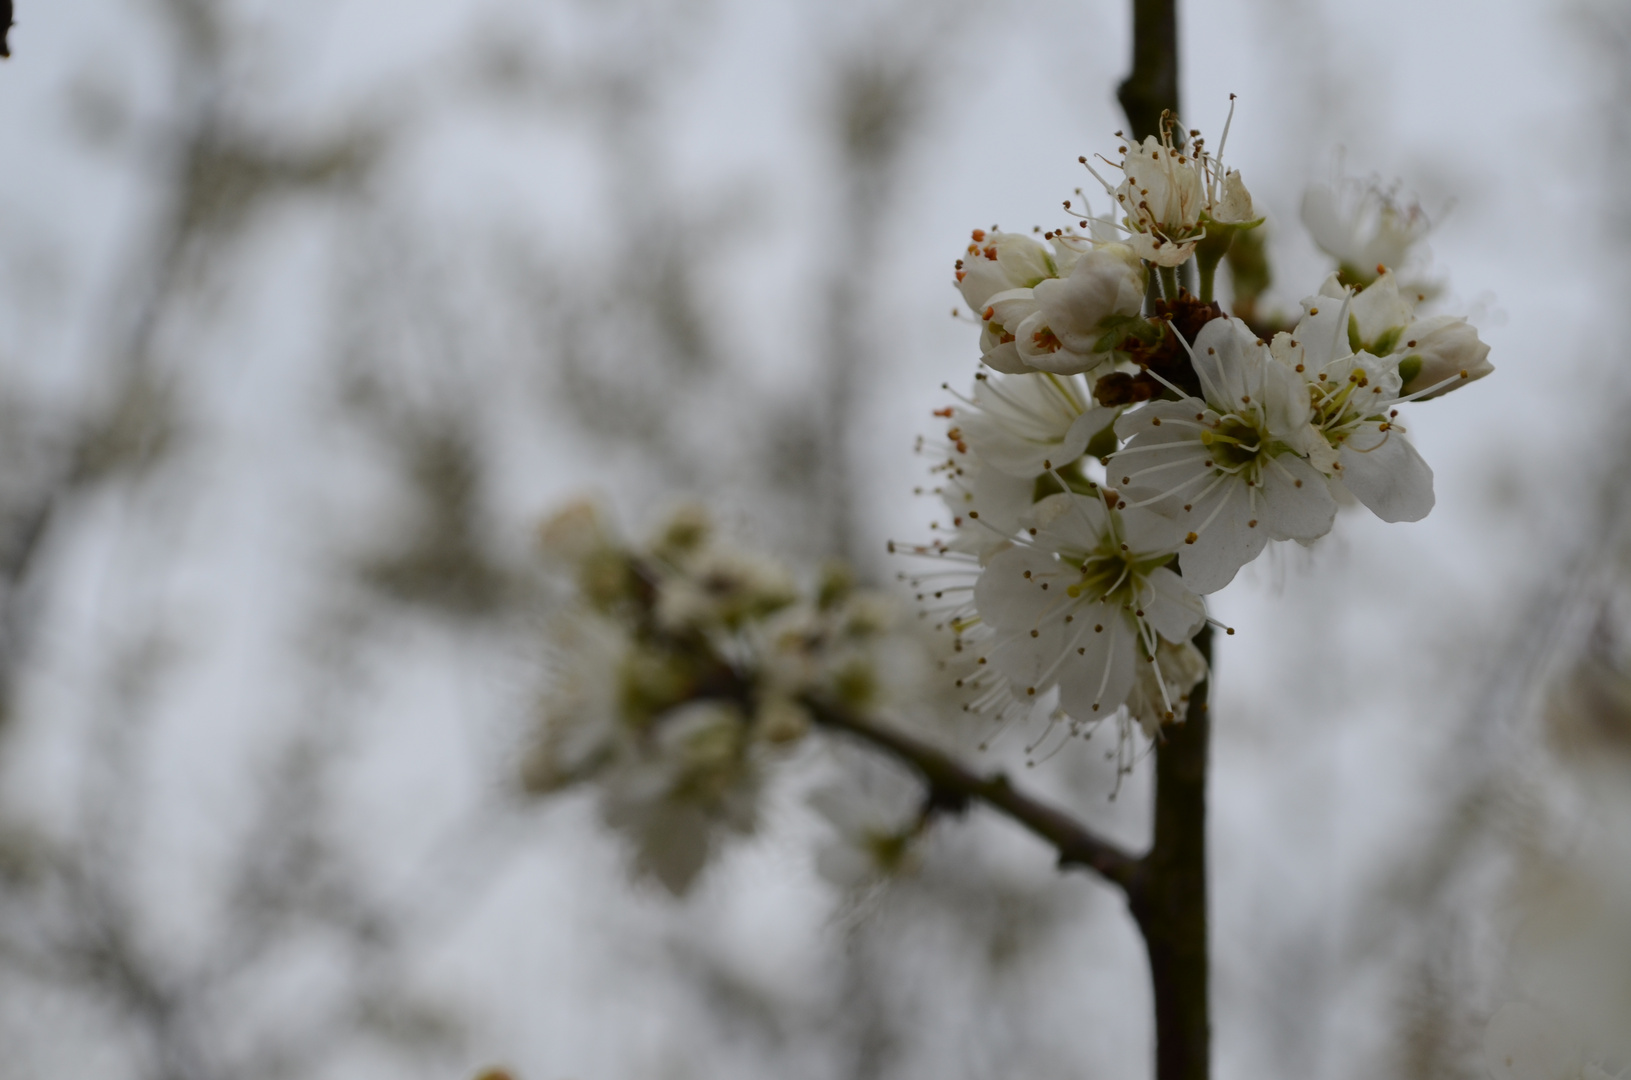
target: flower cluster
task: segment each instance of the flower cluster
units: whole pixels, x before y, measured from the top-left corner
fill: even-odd
[[[526,786],[538,794],[589,781],[600,789],[605,820],[633,840],[637,868],[678,894],[689,887],[723,834],[751,832],[768,764],[801,742],[813,722],[804,702],[814,695],[857,708],[875,705],[887,682],[877,656],[891,618],[886,601],[854,588],[842,570],[828,570],[808,599],[780,566],[719,543],[701,513],[684,509],[669,520],[650,543],[636,550],[615,540],[588,503],[558,513],[543,527],[544,552],[575,575],[575,599],[555,621],[550,691],[543,704],[539,734],[523,768]]]
[[[970,709],[1010,719],[1042,713],[1079,731],[1113,715],[1152,734],[1181,715],[1186,697],[1207,671],[1191,641],[1207,620],[1203,597],[1224,587],[1272,541],[1312,542],[1331,530],[1339,505],[1357,500],[1386,522],[1418,521],[1434,506],[1433,473],[1410,442],[1399,407],[1445,394],[1490,372],[1486,347],[1464,318],[1417,314],[1418,290],[1401,288],[1388,264],[1361,275],[1348,262],[1373,255],[1402,260],[1423,230],[1389,201],[1341,209],[1328,188],[1310,192],[1303,212],[1340,265],[1288,321],[1247,321],[1230,315],[1212,296],[1215,273],[1236,238],[1262,222],[1241,176],[1209,153],[1198,130],[1183,141],[1170,114],[1159,136],[1121,145],[1118,183],[1088,164],[1114,203],[1115,217],[1098,218],[1066,201],[1074,222],[1036,236],[977,229],[956,269],[957,287],[981,320],[982,369],[970,392],[940,411],[947,439],[930,447],[949,520],[935,522],[936,538],[909,550],[958,566],[910,578],[954,637],[955,677]]]

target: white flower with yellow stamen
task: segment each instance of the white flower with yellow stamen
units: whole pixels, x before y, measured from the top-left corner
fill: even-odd
[[[1376,182],[1348,178],[1328,184],[1312,185],[1304,191],[1300,216],[1315,244],[1336,260],[1350,279],[1362,284],[1376,279],[1384,270],[1402,268],[1431,227],[1419,205],[1402,205],[1392,191],[1383,191]]]
[[[1217,157],[1208,152],[1199,131],[1191,131],[1189,144],[1175,144],[1176,117],[1163,116],[1161,137],[1148,136],[1141,142],[1131,140],[1120,148],[1123,182],[1111,186],[1088,164],[1089,169],[1115,201],[1127,234],[1126,243],[1143,259],[1162,267],[1178,266],[1192,257],[1209,223],[1232,225],[1256,221],[1255,206],[1238,170],[1226,169],[1221,159],[1230,123],[1226,122]],[[1231,95],[1230,121],[1234,112]]]
[[[1187,641],[1206,619],[1202,602],[1169,567],[1177,547],[1174,523],[1151,512],[1123,513],[1107,508],[1103,497],[1070,493],[1048,496],[1032,512],[1036,536],[995,556],[981,574],[973,595],[979,618],[991,630],[984,657],[1018,700],[1033,700],[1057,686],[1059,710],[1085,723],[1116,712],[1131,693],[1141,666],[1159,665],[1159,643]],[[1157,673],[1159,687],[1168,685]]]
[[[1350,302],[1321,295],[1303,300],[1305,314],[1293,332],[1276,335],[1271,350],[1276,362],[1296,374],[1307,386],[1312,412],[1307,450],[1311,461],[1334,484],[1341,484],[1385,522],[1415,521],[1427,516],[1434,504],[1432,472],[1405,435],[1395,407],[1401,400],[1398,355],[1383,358],[1351,349],[1352,326],[1359,324],[1351,309],[1376,285]]]
[[[1055,250],[1024,234],[975,229],[963,258],[956,263],[957,287],[972,311],[981,314],[982,329],[981,348],[983,362],[998,372],[1019,373],[1031,370],[1019,357],[1015,327],[1037,309],[1031,290],[1037,285],[1070,272],[1083,249],[1061,243]],[[1007,322],[995,317],[994,303],[1000,305]]]
[[[1394,360],[1401,378],[1401,395],[1424,400],[1436,397],[1490,374],[1494,369],[1488,360],[1489,346],[1479,339],[1477,332],[1464,318],[1448,316],[1416,318],[1414,305],[1404,293],[1390,269],[1352,297],[1346,330],[1352,352],[1364,351]],[[1335,273],[1324,282],[1319,295],[1342,300],[1349,296]]]
[[[1139,315],[1149,277],[1137,255],[1123,243],[1095,244],[1083,237],[1054,235],[1052,253],[1029,241],[1047,257],[1046,269],[1059,271],[1036,279],[1034,284],[987,292],[996,278],[1011,279],[999,262],[980,257],[990,268],[977,277],[968,270],[960,283],[966,298],[983,297],[976,308],[982,323],[982,360],[995,370],[1013,375],[1037,370],[1069,375],[1091,371],[1114,359],[1113,349],[1097,346],[1120,325]]]
[[[1117,409],[1094,405],[1087,383],[1077,376],[1042,373],[1019,376],[993,376],[977,374],[972,397],[954,410],[954,425],[947,435],[954,443],[965,444],[983,463],[1012,476],[1032,479],[1052,468],[1062,468],[1081,457],[1093,436],[1113,424]]]
[[[1323,476],[1306,459],[1313,410],[1307,386],[1296,372],[1271,358],[1269,347],[1238,319],[1214,319],[1205,325],[1188,348],[1205,397],[1151,403],[1123,415],[1115,430],[1128,443],[1107,465],[1107,481],[1121,489],[1121,502],[1130,507],[1150,506],[1176,519],[1182,539],[1180,559],[1185,583],[1199,593],[1209,593],[1228,585],[1240,567],[1253,560],[1270,539],[1313,540],[1329,531],[1337,508]]]

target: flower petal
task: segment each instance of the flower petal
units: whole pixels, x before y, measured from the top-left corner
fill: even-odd
[[[1339,447],[1342,483],[1381,519],[1388,522],[1411,522],[1423,519],[1435,505],[1432,471],[1402,432],[1395,428],[1384,431],[1380,420],[1361,424]]]
[[[1247,525],[1254,519],[1243,481],[1230,480],[1177,515],[1178,524],[1197,534],[1196,540],[1179,549],[1179,563],[1184,583],[1195,593],[1211,593],[1228,585],[1240,568],[1261,553],[1269,538],[1266,529]]]
[[[1291,454],[1282,454],[1266,463],[1261,473],[1262,483],[1257,502],[1258,528],[1266,531],[1271,539],[1313,540],[1326,534],[1333,524],[1337,506],[1324,479],[1308,461]]]
[[[1080,611],[1073,626],[1080,627],[1072,638],[1064,643],[1068,653],[1057,676],[1060,689],[1060,705],[1067,714],[1080,721],[1090,721],[1113,713],[1127,698],[1137,674],[1138,648],[1135,632],[1126,615],[1102,604]]]
[[[1161,636],[1174,643],[1187,642],[1205,621],[1205,606],[1178,575],[1164,567],[1148,573],[1149,592],[1138,599],[1145,619]]]

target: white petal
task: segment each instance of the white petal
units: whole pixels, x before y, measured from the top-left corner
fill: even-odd
[[[1266,362],[1261,367],[1258,394],[1263,406],[1264,421],[1271,435],[1283,442],[1294,445],[1308,425],[1313,413],[1308,385],[1303,376],[1290,367],[1278,362]]]
[[[1148,508],[1130,507],[1119,514],[1119,522],[1122,540],[1136,556],[1146,556],[1175,551],[1182,544],[1182,537],[1177,524],[1170,516]]]
[[[816,854],[816,871],[823,879],[842,889],[854,889],[868,882],[878,874],[879,868],[875,861],[857,847],[849,843],[835,842],[825,846]]]
[[[1231,479],[1201,501],[1194,502],[1189,510],[1176,514],[1180,527],[1198,533],[1196,541],[1180,548],[1179,557],[1183,580],[1192,591],[1202,594],[1214,592],[1228,584],[1242,566],[1256,558],[1269,540],[1267,530],[1246,523],[1255,519],[1248,505],[1243,481]],[[1212,521],[1201,529],[1210,516]]]
[[[1022,359],[1029,371],[1050,373],[1062,375],[1074,375],[1092,371],[1114,357],[1114,353],[1077,353],[1065,347],[1052,352],[1040,352]]]
[[[1188,641],[1201,626],[1205,618],[1205,605],[1190,589],[1178,575],[1165,568],[1159,568],[1148,575],[1149,592],[1138,600],[1146,620],[1163,638],[1176,643]]]
[[[1063,665],[1061,661],[1069,645],[1068,633],[1074,637],[1079,619],[1070,624],[1064,623],[1062,617],[1053,617],[1033,628],[1001,631],[986,655],[990,664],[1013,684],[1016,699],[1031,699],[1045,692],[1058,677]],[[1036,694],[1027,694],[1026,690],[1034,690]]]
[[[1302,302],[1305,312],[1291,336],[1303,347],[1306,376],[1311,382],[1334,361],[1351,354],[1352,350],[1347,333],[1347,316],[1344,311],[1345,300],[1339,297],[1322,296],[1305,298]]]
[[[1311,540],[1327,534],[1333,524],[1337,506],[1324,479],[1307,461],[1290,454],[1283,454],[1265,463],[1262,473],[1262,484],[1257,501],[1258,530],[1265,530],[1271,539]]]
[[[1125,615],[1102,604],[1081,610],[1072,626],[1079,629],[1066,646],[1069,652],[1059,670],[1060,704],[1066,713],[1077,720],[1088,721],[1111,714],[1126,700],[1137,674],[1137,644],[1135,634]]]
[[[1014,546],[993,557],[976,582],[973,600],[983,622],[999,630],[1019,629],[1027,631],[1036,628],[1045,611],[1058,600],[1067,584],[1077,575],[1070,574],[1051,554],[1031,547]],[[1051,586],[1047,591],[1040,587],[1045,582]]]
[[[1354,245],[1351,228],[1340,213],[1335,193],[1330,186],[1314,185],[1305,190],[1301,206],[1301,218],[1315,244],[1338,260],[1347,260]]]
[[[1051,254],[1046,246],[1023,233],[998,233],[993,242],[997,252],[998,263],[1010,280],[1023,287],[1033,287],[1041,281],[1054,276],[1055,270]]]
[[[1382,520],[1389,522],[1410,522],[1420,520],[1430,512],[1435,502],[1432,471],[1402,432],[1397,430],[1380,431],[1380,422],[1367,422],[1356,429],[1340,447],[1341,479],[1345,486]]]
[[[1062,493],[1047,497],[1034,507],[1031,519],[1038,528],[1037,543],[1048,550],[1081,555],[1104,545],[1109,525],[1107,510],[1099,498],[1073,493]]]
[[[1017,327],[1037,309],[1033,290],[1026,288],[1014,288],[997,293],[988,300],[987,307],[994,313],[988,322],[997,324],[1005,328],[1011,333],[1017,334]]]
[[[1028,374],[1031,370],[1020,356],[1015,341],[1010,341],[1003,343],[999,343],[982,355],[982,361],[994,370],[1006,374]]]
[[[1068,350],[1088,355],[1103,332],[1102,323],[1108,318],[1138,314],[1142,303],[1147,274],[1130,248],[1117,244],[1090,251],[1078,260],[1069,277],[1043,282],[1035,288],[1036,300],[1053,332]]]
[[[1390,271],[1385,273],[1354,297],[1351,306],[1351,314],[1358,325],[1360,340],[1367,343],[1374,342],[1387,330],[1406,326],[1413,317],[1413,306],[1400,295],[1396,278]]]
[[[1192,360],[1208,403],[1221,412],[1236,412],[1261,380],[1261,368],[1268,358],[1266,346],[1257,346],[1255,334],[1239,319],[1213,319],[1203,327],[1192,344]]]

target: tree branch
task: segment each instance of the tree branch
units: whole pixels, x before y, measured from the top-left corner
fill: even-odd
[[[1153,842],[1128,890],[1130,909],[1144,938],[1150,963],[1157,1040],[1156,1080],[1208,1080],[1210,1035],[1206,796],[1209,750],[1209,676],[1192,691],[1184,723],[1166,726],[1156,748],[1156,781]],[[1205,626],[1194,642],[1211,663],[1212,627]]]
[[[1088,869],[1127,891],[1139,871],[1140,861],[1113,843],[1088,830],[1068,814],[1017,790],[1003,773],[983,776],[971,771],[939,749],[912,736],[888,728],[830,701],[812,696],[802,702],[821,726],[848,734],[886,752],[914,768],[929,786],[931,803],[955,813],[978,801],[1008,816],[1057,850],[1060,868],[1077,867]]]
[[[1133,29],[1132,70],[1118,88],[1118,99],[1131,125],[1133,138],[1141,140],[1150,135],[1159,136],[1159,121],[1164,110],[1178,111],[1179,95],[1179,63],[1176,0],[1133,0]]]

